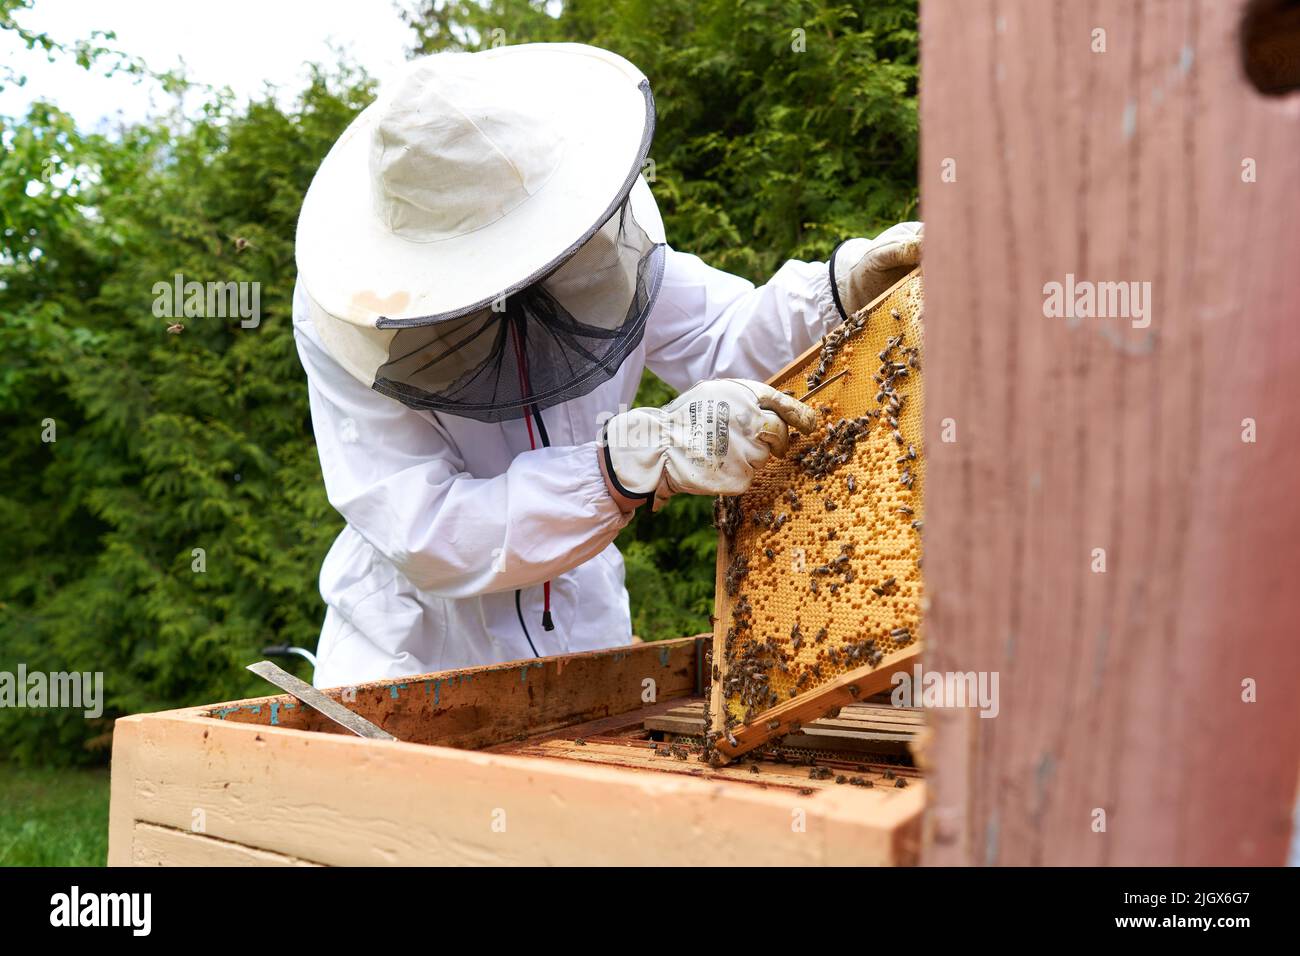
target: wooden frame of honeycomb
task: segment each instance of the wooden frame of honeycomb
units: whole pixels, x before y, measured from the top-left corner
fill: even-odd
[[[793,432],[787,456],[769,461],[744,495],[716,500],[715,519],[719,533],[708,747],[725,762],[844,705],[890,688],[893,673],[910,669],[920,654],[921,542],[924,459],[922,455],[922,275],[918,267],[770,380],[772,386],[804,399],[820,412],[818,428],[808,437]]]

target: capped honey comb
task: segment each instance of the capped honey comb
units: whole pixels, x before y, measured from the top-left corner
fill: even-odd
[[[744,496],[717,499],[715,514],[720,533],[710,713],[711,741],[726,758],[789,730],[794,709],[804,721],[821,715],[811,703],[825,697],[825,712],[840,704],[826,694],[843,676],[885,671],[920,639],[921,555],[925,461],[922,448],[922,275],[918,268],[769,381],[775,387],[802,399],[813,387],[822,386],[804,400],[819,412],[817,429],[807,437],[791,430],[791,446],[785,458],[769,460]],[[847,688],[855,698],[860,691],[856,682]]]

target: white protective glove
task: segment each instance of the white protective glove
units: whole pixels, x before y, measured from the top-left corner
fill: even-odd
[[[923,223],[906,222],[893,225],[874,239],[858,238],[846,240],[832,254],[830,268],[839,306],[845,320],[869,304],[903,277],[920,262],[923,237]]]
[[[689,389],[663,408],[635,408],[609,419],[601,435],[602,468],[614,498],[635,503],[652,499],[655,511],[672,495],[681,492],[705,495],[737,495],[748,489],[756,470],[772,455],[784,456],[789,443],[787,424],[807,434],[816,427],[816,412],[805,404],[761,382],[739,379],[706,381]]]

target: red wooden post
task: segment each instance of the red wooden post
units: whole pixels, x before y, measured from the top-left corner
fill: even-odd
[[[1300,93],[1264,98],[1245,80],[1237,37],[1242,5],[1222,0],[1046,3],[1038,0],[924,0],[922,12],[922,206],[926,224],[928,517],[926,523],[927,667],[999,672],[999,715],[983,720],[972,710],[935,711],[931,864],[1280,864],[1285,859],[1300,767]],[[1083,297],[1086,283],[1138,283],[1096,289],[1117,316],[1073,315],[1045,315],[1045,285],[1055,282]]]

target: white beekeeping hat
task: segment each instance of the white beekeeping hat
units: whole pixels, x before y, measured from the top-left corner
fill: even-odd
[[[408,405],[495,421],[584,394],[609,377],[637,344],[661,278],[664,235],[659,213],[640,173],[653,135],[654,111],[648,80],[617,54],[581,44],[528,44],[472,53],[441,53],[413,61],[346,130],[323,161],[305,198],[297,229],[297,264],[321,337],[335,359],[363,382]]]

